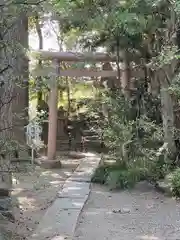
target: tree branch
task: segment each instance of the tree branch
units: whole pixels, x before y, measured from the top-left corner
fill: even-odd
[[[21,0],[21,1],[16,0],[18,1],[13,1],[6,4],[7,3],[1,4],[0,5],[0,9],[2,7],[6,7],[12,5],[10,4],[21,5],[30,5],[28,6],[38,5],[44,2],[45,2],[45,0],[41,0],[37,2],[35,1],[29,2]]]
[[[4,68],[5,69],[0,70],[0,75],[1,75],[10,68],[12,68],[12,66],[8,65]]]
[[[4,102],[0,99],[0,108],[4,107],[3,106],[8,104],[12,102],[11,101],[15,98],[16,98],[16,96],[12,96],[8,101]]]

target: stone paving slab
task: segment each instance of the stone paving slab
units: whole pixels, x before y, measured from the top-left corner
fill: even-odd
[[[91,173],[87,174],[89,173],[85,173],[81,172],[83,173],[76,173],[72,175],[69,179],[69,181],[82,182],[88,182],[86,183],[91,182],[92,173],[91,175]]]
[[[56,200],[58,206],[61,206],[61,209],[65,210],[70,209],[82,209],[83,206],[85,201],[87,200],[88,195],[87,195],[83,198],[61,198],[61,197]]]
[[[70,181],[85,182],[91,182],[91,179],[95,171],[95,170],[98,166],[100,161],[100,157],[91,157],[84,159],[84,160],[79,166],[76,170],[68,180]]]
[[[52,205],[47,211],[38,227],[33,235],[28,240],[46,240],[44,239],[53,240],[65,240],[73,238],[74,233],[79,216],[88,198],[90,191],[90,182],[93,174],[95,170],[99,164],[100,160],[99,156],[91,155],[91,156],[84,158],[76,170],[71,177],[67,179],[64,185],[62,191],[58,192],[58,197]]]
[[[42,222],[37,229],[35,234],[32,235],[31,240],[43,240],[47,239],[50,240],[69,239],[73,236],[78,218],[79,216],[79,209],[73,209],[67,210],[59,209],[59,206],[54,203],[52,207],[46,213]]]
[[[63,190],[58,193],[58,197],[65,198],[69,197],[70,198],[83,198],[88,195],[89,195],[90,189],[90,183],[88,182],[81,182],[67,181],[64,185]]]
[[[56,236],[51,239],[52,240],[64,240],[67,239],[65,240],[69,239],[66,237],[60,236]]]
[[[32,235],[31,240],[40,240],[49,239],[54,240],[54,237],[56,237],[55,239],[59,240],[60,239],[68,239],[73,236],[78,218],[81,211],[88,197],[88,195],[84,198],[73,199],[65,198],[60,198],[56,199],[52,206],[48,209],[42,221],[36,230],[36,233]]]
[[[81,164],[77,167],[76,171],[81,171],[85,169],[97,167],[99,165],[100,157],[98,156],[92,156],[94,157],[90,157],[84,158],[84,159]]]

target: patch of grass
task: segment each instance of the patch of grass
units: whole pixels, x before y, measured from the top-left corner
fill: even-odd
[[[171,190],[173,195],[174,196],[179,198],[180,196],[180,168],[178,168],[173,172],[172,173],[170,179]]]
[[[124,165],[116,164],[108,165],[110,164],[106,164],[98,167],[92,179],[92,182],[96,183],[103,184],[107,185],[110,189],[120,189],[131,188],[138,182],[145,179],[147,170],[142,168],[128,168]]]
[[[122,164],[112,163],[104,163],[104,164],[99,166],[96,170],[92,179],[92,182],[96,183],[105,184],[110,173],[118,170],[125,170],[126,168],[127,167]]]

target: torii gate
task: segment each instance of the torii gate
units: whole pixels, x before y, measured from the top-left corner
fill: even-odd
[[[61,62],[85,62],[89,61],[94,62],[101,62],[103,63],[116,62],[116,57],[108,55],[107,53],[84,53],[62,52],[38,51],[34,52],[36,59],[49,60],[53,62],[53,67],[43,68],[41,72],[39,70],[35,72],[36,76],[46,76],[51,75],[52,79],[50,87],[49,102],[49,117],[48,140],[48,147],[47,156],[48,160],[55,160],[56,156],[56,148],[57,126],[57,115],[58,93],[58,88],[57,81],[59,76],[80,77],[117,77],[118,75],[117,71],[109,70],[104,70],[98,71],[94,70],[80,69],[82,70],[77,69],[61,70],[60,65]]]

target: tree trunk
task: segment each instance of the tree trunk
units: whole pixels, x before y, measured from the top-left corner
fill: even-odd
[[[66,117],[69,117],[70,113],[71,105],[70,92],[70,86],[68,77],[66,77],[66,83],[67,89],[67,93],[68,107],[67,112],[68,116]]]
[[[161,100],[161,104],[162,110],[161,108],[163,122],[164,136],[164,142],[168,144],[168,151],[170,155],[170,157],[174,157],[173,156],[176,151],[176,149],[174,139],[174,118],[173,105],[173,101],[170,95],[169,91],[169,87],[168,80],[167,82],[165,75],[163,80],[163,75],[162,73],[160,81],[161,87],[160,92]]]
[[[13,93],[14,85],[12,75],[12,70],[8,69],[6,73],[4,73],[2,77],[3,77],[4,84],[2,88],[1,87],[0,108],[0,190],[5,189],[3,190],[8,192],[9,188],[10,190],[12,185],[11,171],[10,173],[11,167],[11,162],[12,152],[11,148],[12,134],[12,109]]]
[[[39,50],[42,50],[43,48],[43,37],[41,27],[39,21],[39,19],[38,12],[35,17],[35,21],[37,36],[38,34],[39,44]],[[36,85],[38,88],[37,97],[38,103],[37,101],[37,106],[40,106],[40,104],[42,101],[42,94],[43,96],[41,88],[42,86],[42,77],[40,76],[36,78]],[[38,62],[38,66],[41,67],[42,67],[42,60],[39,60]]]
[[[130,65],[127,55],[126,51],[125,51],[122,53],[123,61],[121,65],[122,66],[121,75],[121,87],[122,91],[127,99],[128,98],[130,97],[130,83],[131,79],[130,74]]]
[[[28,64],[29,62],[26,56],[26,51],[28,47],[28,18],[24,13],[20,13],[19,17],[17,20],[15,27],[16,29],[14,33],[14,38],[16,46],[16,50],[15,57],[16,61],[14,65],[14,74],[16,77],[16,79],[13,91],[14,97],[12,108],[13,112],[13,134],[14,139],[18,142],[19,146],[16,152],[16,157],[27,159],[28,157],[28,148],[26,145],[25,127],[28,123],[28,118],[29,96],[29,91],[28,87],[29,81],[28,82],[29,74]]]
[[[113,91],[114,89],[118,88],[117,82],[117,78],[115,77],[102,77],[101,80],[102,83],[106,83],[108,88]],[[102,67],[102,70],[109,71],[113,71],[113,69],[110,63],[108,62],[106,63],[104,63]]]
[[[26,15],[19,11],[14,18],[14,11],[16,11],[13,6],[1,8],[1,36],[3,42],[0,49],[0,69],[5,69],[0,75],[1,80],[0,97],[0,162],[1,160],[0,169],[0,189],[4,188],[4,193],[12,188],[11,167],[11,162],[14,152],[19,148],[19,144],[25,145],[25,136],[24,127],[27,123],[28,113],[28,60],[25,51],[22,47],[27,47],[28,39],[28,21]]]
[[[157,97],[160,91],[160,87],[159,83],[157,79],[158,78],[157,74],[158,76],[157,72],[150,69],[149,68],[149,73],[150,81],[148,91],[150,93],[154,96]]]
[[[14,88],[14,68],[16,64],[15,55],[16,57],[16,51],[14,39],[14,34],[15,28],[9,27],[12,21],[6,21],[7,17],[9,14],[8,10],[2,7],[1,12],[0,18],[1,22],[1,28],[2,26],[1,33],[2,43],[0,47],[0,82],[1,80],[0,89],[0,192],[7,196],[9,194],[9,190],[12,186],[11,170],[12,146],[12,138],[13,134],[12,129],[13,118],[12,109],[12,103],[14,98],[13,94]]]

